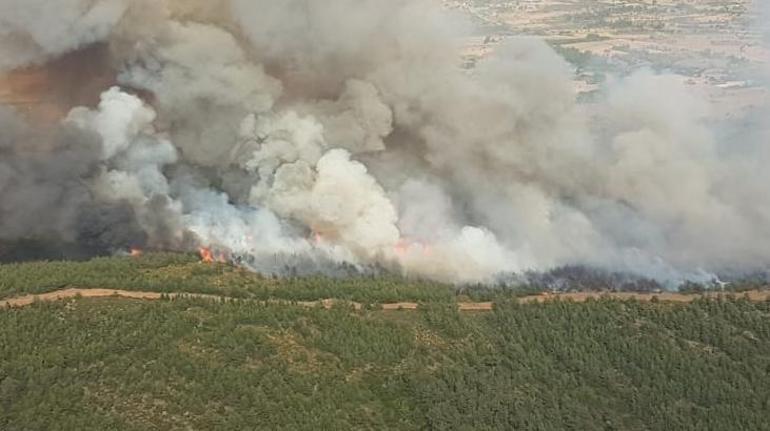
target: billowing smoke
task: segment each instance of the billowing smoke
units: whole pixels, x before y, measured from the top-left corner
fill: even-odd
[[[756,8],[754,26],[755,31],[759,32],[759,35],[764,45],[765,50],[770,51],[770,3],[758,1],[754,3],[754,7]],[[766,87],[770,81],[770,63],[766,63],[762,69],[762,75],[760,79],[764,80]]]
[[[115,251],[132,246],[181,249],[202,245],[224,250],[263,270],[282,258],[321,268],[328,262],[377,267],[450,282],[491,282],[499,275],[577,264],[636,273],[662,280],[703,277],[724,270],[745,271],[764,269],[770,260],[770,176],[764,168],[770,159],[766,145],[733,145],[719,140],[707,122],[708,104],[689,93],[679,78],[643,71],[607,84],[602,101],[590,108],[576,102],[571,68],[541,40],[513,39],[469,73],[458,67],[458,51],[469,26],[431,0],[0,0],[0,71],[42,65],[99,43],[115,78],[94,106],[74,107],[57,125],[44,127],[5,108],[0,113],[0,243],[36,237],[93,251]]]

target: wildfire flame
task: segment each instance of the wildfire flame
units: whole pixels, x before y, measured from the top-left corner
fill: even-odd
[[[394,246],[394,251],[397,256],[401,258],[405,257],[414,251],[418,251],[424,256],[432,256],[433,250],[431,246],[420,241],[415,241],[403,238]]]
[[[227,263],[229,259],[228,258],[228,254],[224,252],[218,252],[209,247],[199,247],[199,253],[202,263]]]
[[[199,252],[202,262],[207,263],[215,263],[214,254],[210,248],[206,247],[200,247]]]
[[[394,246],[394,250],[397,256],[402,257],[406,256],[407,253],[409,249],[409,244],[406,240],[402,239]]]
[[[131,248],[129,253],[131,257],[136,258],[141,257],[144,253],[142,249],[138,248]]]

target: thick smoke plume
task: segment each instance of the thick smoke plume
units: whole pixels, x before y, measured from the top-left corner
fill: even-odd
[[[321,270],[328,262],[377,267],[450,282],[491,282],[499,275],[578,264],[631,272],[666,281],[705,277],[723,270],[746,271],[764,269],[770,260],[770,178],[764,169],[770,157],[767,145],[721,142],[707,124],[708,104],[686,91],[679,78],[643,71],[608,84],[602,101],[590,111],[576,101],[571,68],[541,40],[513,39],[470,73],[458,67],[459,43],[471,28],[431,0],[0,0],[0,72],[44,66],[74,54],[104,65],[114,78],[95,104],[68,108],[55,126],[3,107],[0,117],[0,244],[37,238],[73,251],[110,252],[134,246],[179,249],[202,245],[221,249],[269,272],[292,260]]]

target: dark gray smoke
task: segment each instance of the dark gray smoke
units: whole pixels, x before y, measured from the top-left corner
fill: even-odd
[[[75,242],[77,235],[77,225],[82,206],[92,201],[89,190],[84,180],[93,175],[97,167],[100,144],[97,136],[71,127],[55,127],[50,130],[39,130],[33,129],[8,108],[0,107],[0,193],[0,237],[4,241],[11,241],[29,237],[44,237],[66,242]]]
[[[85,257],[109,253],[134,247],[146,247],[150,236],[161,241],[174,236],[178,227],[167,226],[168,218],[164,213],[169,205],[166,197],[155,196],[146,206],[148,214],[157,217],[141,227],[136,209],[124,199],[106,200],[96,195],[93,182],[110,166],[101,157],[103,146],[102,138],[96,133],[70,124],[34,126],[10,108],[0,105],[0,211],[0,241],[4,246],[0,254],[0,260],[26,259],[24,249],[34,247],[33,257]]]
[[[8,239],[49,237],[99,251],[138,244],[162,248],[184,248],[195,242],[224,249],[258,269],[281,267],[279,255],[310,268],[332,262],[397,270],[405,274],[455,282],[491,282],[500,274],[585,265],[640,274],[656,280],[706,279],[723,270],[746,271],[766,268],[770,257],[770,194],[766,169],[770,155],[760,137],[741,145],[722,140],[709,124],[709,104],[687,90],[683,77],[642,71],[610,82],[591,111],[576,101],[572,69],[541,40],[513,39],[469,74],[458,66],[459,47],[470,26],[431,0],[0,0],[0,70],[51,64],[62,56],[100,43],[114,77],[97,102],[66,110],[62,123],[47,134],[9,118],[0,128],[8,157],[2,166],[2,233]],[[740,130],[740,136],[763,136],[751,123]]]

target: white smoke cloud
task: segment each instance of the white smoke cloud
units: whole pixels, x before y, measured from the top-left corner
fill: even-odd
[[[770,154],[762,145],[737,148],[721,144],[707,122],[708,103],[689,94],[681,78],[642,71],[609,84],[591,113],[575,100],[571,68],[541,40],[527,38],[511,40],[469,74],[458,67],[458,45],[469,27],[431,0],[364,0],[72,1],[68,2],[1,0],[0,69],[42,61],[97,41],[107,43],[123,89],[107,89],[98,107],[73,109],[66,122],[102,138],[99,171],[89,179],[89,186],[102,201],[130,202],[144,231],[163,245],[183,246],[185,233],[192,233],[199,242],[265,261],[280,255],[305,256],[398,269],[409,275],[451,282],[492,282],[499,273],[545,270],[561,265],[583,264],[642,273],[667,281],[725,269],[750,270],[767,266],[770,254],[763,245],[770,239],[770,198],[763,173]]]
[[[103,159],[107,160],[126,150],[142,131],[150,127],[155,119],[155,112],[144,105],[143,101],[137,97],[123,92],[118,87],[114,87],[102,94],[98,110],[92,111],[83,107],[73,109],[66,120],[75,124],[81,128],[98,133],[102,137],[103,149]]]
[[[466,226],[451,236],[446,236],[440,241],[429,243],[404,243],[398,246],[399,261],[406,274],[427,277],[449,283],[494,282],[494,276],[507,272],[521,271],[528,269],[520,263],[520,257],[501,246],[493,234],[486,229]]]
[[[185,205],[184,225],[197,235],[205,245],[222,248],[238,254],[245,254],[261,258],[282,254],[301,254],[310,252],[312,247],[305,239],[289,236],[290,230],[272,211],[264,209],[237,207],[228,202],[228,196],[211,190],[188,188],[182,192],[181,198]]]
[[[1,0],[0,5],[0,71],[41,62],[53,57],[85,46],[106,39],[120,20],[131,3],[127,0],[62,0],[54,3],[48,0]]]

